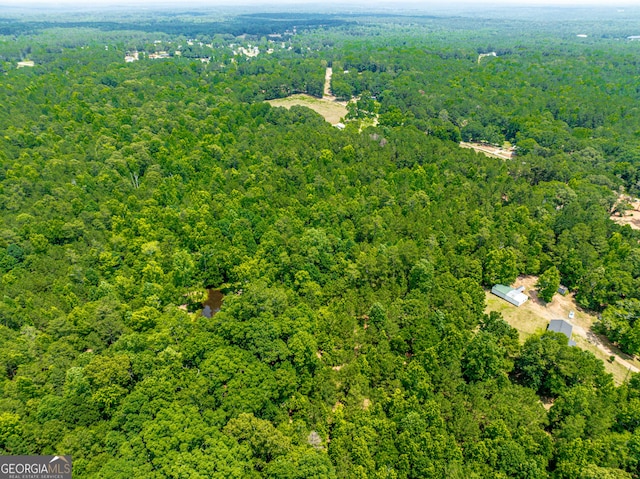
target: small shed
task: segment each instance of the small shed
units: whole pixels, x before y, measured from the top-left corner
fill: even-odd
[[[492,293],[501,298],[514,305],[518,307],[520,306],[529,299],[527,295],[523,293],[523,287],[516,289],[500,284],[496,284],[492,289]]]
[[[557,290],[558,293],[564,296],[565,295],[567,294],[568,290],[568,288],[567,287],[563,285],[559,285],[559,286]]]
[[[554,319],[556,320],[551,320],[549,325],[547,329],[550,331],[558,332],[563,334],[568,337],[569,343],[568,341],[569,346],[574,346],[577,344],[571,338],[572,334],[572,330],[573,326],[567,321],[560,319]]]

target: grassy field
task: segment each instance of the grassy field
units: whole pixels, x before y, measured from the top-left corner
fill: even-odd
[[[338,123],[346,116],[348,112],[344,103],[339,102],[327,99],[320,99],[304,94],[297,94],[286,98],[270,100],[266,101],[273,106],[281,106],[287,108],[296,105],[308,107],[323,116],[325,120],[334,125]]]
[[[519,331],[521,343],[532,335],[544,332],[551,319],[568,319],[569,311],[574,311],[574,318],[570,321],[574,326],[574,333],[572,338],[581,349],[588,350],[604,362],[605,370],[612,374],[617,385],[621,384],[629,375],[629,367],[639,367],[640,363],[635,359],[619,351],[604,338],[597,336],[591,332],[591,326],[597,320],[596,316],[580,309],[577,305],[572,295],[563,296],[556,294],[552,302],[547,304],[537,298],[535,287],[536,277],[532,276],[519,277],[514,286],[525,286],[525,294],[529,295],[531,299],[518,308],[494,295],[489,291],[486,292],[486,312],[493,311],[500,312],[505,320],[513,327]],[[617,356],[613,362],[608,362],[611,355]]]
[[[486,312],[495,311],[501,313],[505,320],[520,333],[520,339],[523,343],[528,337],[537,333],[541,333],[546,330],[549,320],[535,315],[530,308],[526,308],[526,304],[518,308],[510,304],[487,291],[486,294],[487,305]]]

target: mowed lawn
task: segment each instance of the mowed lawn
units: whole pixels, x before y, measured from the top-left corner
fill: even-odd
[[[348,111],[344,103],[326,99],[320,99],[304,94],[297,94],[285,98],[270,100],[266,101],[273,106],[280,106],[288,109],[295,105],[304,106],[309,108],[315,111],[325,118],[325,120],[333,125],[337,124],[347,115]]]
[[[488,290],[486,294],[487,303],[486,312],[493,311],[500,312],[505,320],[520,333],[520,339],[522,343],[531,335],[544,332],[550,320],[536,315],[530,307],[529,301],[520,307],[517,307],[494,295]]]

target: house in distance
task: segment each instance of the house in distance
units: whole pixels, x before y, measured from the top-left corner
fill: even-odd
[[[520,287],[516,289],[500,284],[496,284],[492,289],[492,293],[501,298],[518,307],[520,306],[530,298],[527,295],[523,293],[525,287]]]

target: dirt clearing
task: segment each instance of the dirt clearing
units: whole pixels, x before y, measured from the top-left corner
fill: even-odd
[[[325,118],[325,120],[334,125],[338,123],[346,116],[348,112],[345,104],[330,100],[320,99],[304,94],[297,94],[286,98],[276,99],[266,101],[273,106],[281,106],[288,109],[295,105],[305,106],[315,111]]]
[[[485,144],[480,143],[460,142],[459,146],[463,148],[469,148],[479,152],[483,153],[488,156],[501,159],[506,160],[512,159],[514,155],[514,150],[512,147],[507,149]]]
[[[629,224],[631,228],[635,229],[640,230],[640,199],[623,196],[622,195],[618,201],[626,201],[631,205],[631,209],[626,211],[623,216],[619,216],[616,212],[610,216],[610,219],[621,225]]]
[[[520,339],[523,343],[530,335],[545,331],[551,319],[564,319],[568,321],[574,326],[572,338],[580,348],[591,351],[594,355],[603,361],[607,372],[613,374],[616,383],[621,384],[629,376],[629,371],[634,372],[640,371],[640,363],[630,356],[623,353],[610,343],[607,339],[592,332],[591,327],[597,319],[595,315],[588,313],[577,306],[572,292],[564,296],[559,294],[555,295],[551,303],[546,304],[538,298],[535,288],[537,277],[533,276],[522,276],[514,283],[513,287],[524,286],[524,291],[531,299],[518,308],[494,295],[489,291],[486,292],[487,304],[486,312],[495,311],[500,312],[505,320],[520,333]],[[568,319],[570,311],[574,312],[574,319]],[[610,356],[615,356],[615,361],[609,362]]]

